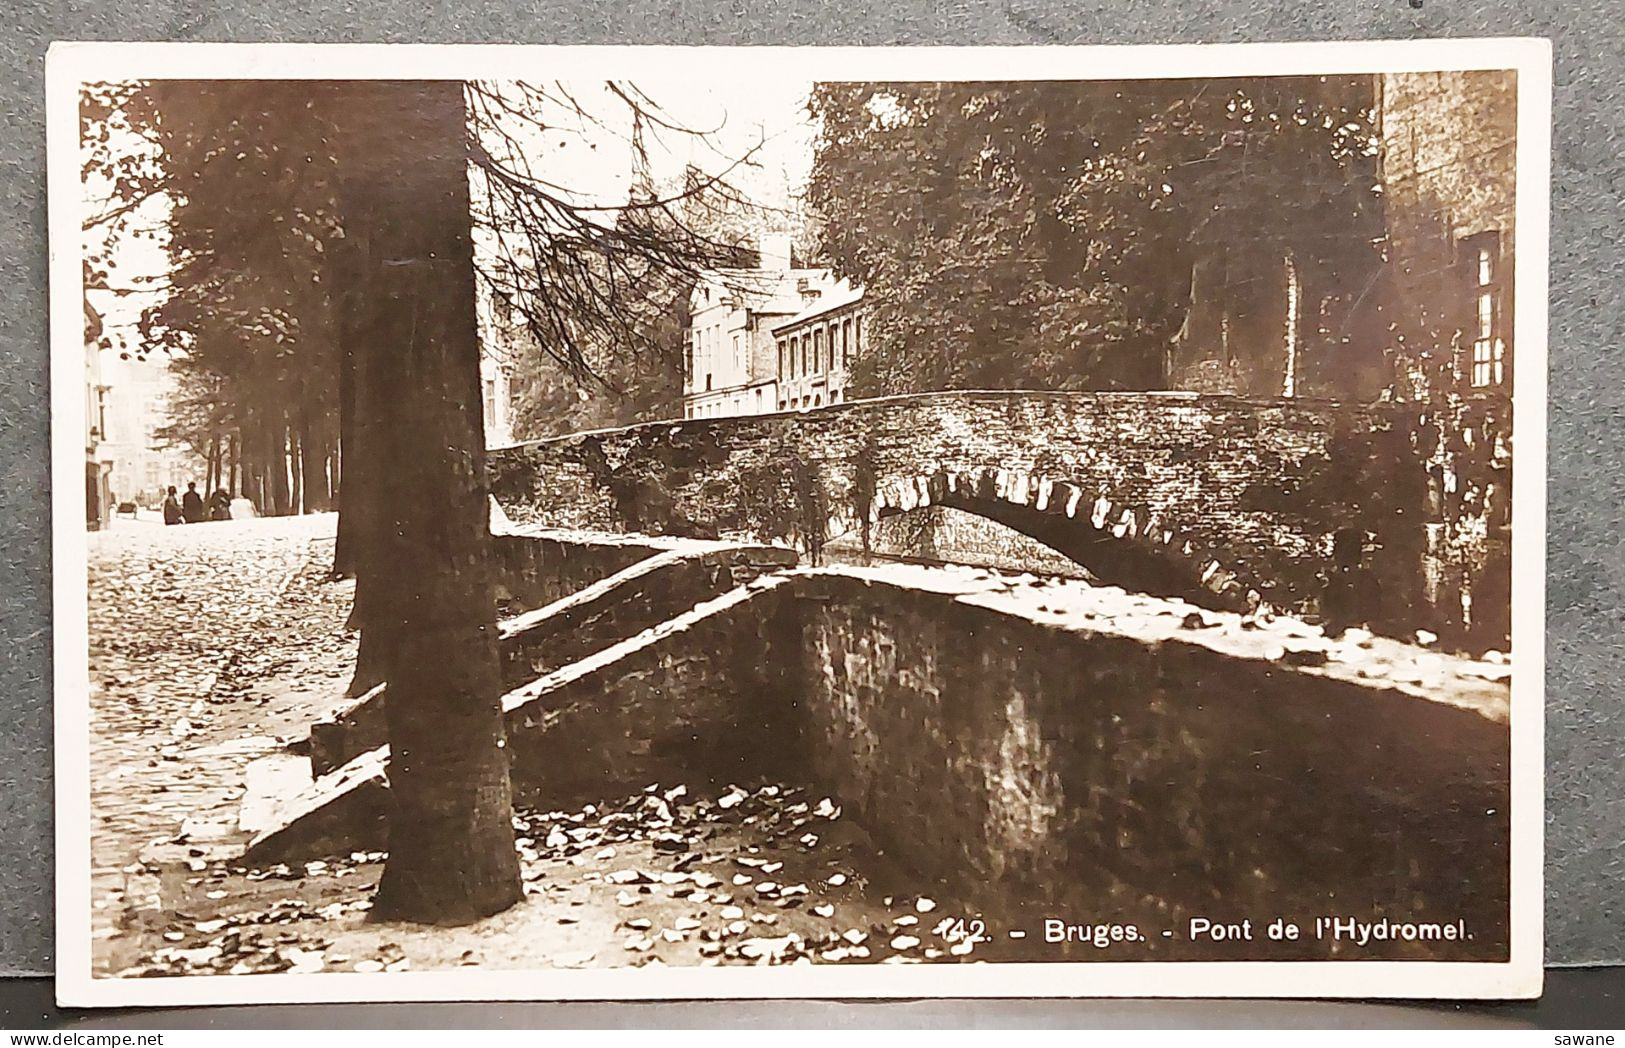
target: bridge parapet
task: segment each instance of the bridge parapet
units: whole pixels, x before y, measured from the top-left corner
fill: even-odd
[[[1427,478],[1413,412],[1401,405],[1362,406],[1305,399],[1264,399],[1185,393],[954,391],[855,401],[811,412],[655,423],[579,434],[497,450],[491,455],[492,493],[510,518],[526,524],[793,543],[816,560],[827,540],[844,535],[864,536],[880,517],[939,503],[990,517],[1051,545],[1110,583],[1235,611],[1263,604],[1302,612],[1319,610],[1339,531],[1361,539],[1354,554],[1379,606],[1365,617],[1397,632],[1440,626],[1421,594],[1426,538]]]

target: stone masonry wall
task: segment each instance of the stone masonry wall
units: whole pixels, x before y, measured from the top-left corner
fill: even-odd
[[[653,782],[711,787],[717,793],[730,782],[805,779],[793,717],[796,706],[786,675],[799,665],[789,646],[799,634],[785,618],[779,591],[789,576],[764,577],[510,691],[502,697],[515,792],[539,804],[564,808],[638,790]],[[388,742],[380,729],[368,738],[353,732],[341,739],[351,751],[345,762],[277,804],[285,818],[250,841],[244,859],[257,864],[300,861],[383,845],[381,820],[387,812]]]
[[[660,545],[616,535],[554,534],[539,531],[531,534],[513,533],[494,535],[495,571],[499,602],[510,613],[543,607],[660,552]]]
[[[1130,588],[1169,593],[1167,585],[1137,584],[1134,562],[1113,555],[1117,547],[1147,547],[1181,562],[1188,585],[1253,593],[1277,607],[1313,611],[1336,530],[1355,528],[1366,538],[1366,564],[1383,592],[1382,624],[1403,632],[1432,623],[1432,609],[1420,607],[1426,480],[1413,441],[1413,420],[1405,411],[1302,400],[1265,400],[1177,393],[1048,393],[1002,391],[944,393],[861,401],[813,412],[654,424],[576,435],[492,452],[492,494],[511,519],[554,526],[792,542],[817,561],[824,543],[837,535],[860,536],[884,509],[912,509],[952,484],[958,508],[997,513],[1012,505],[1049,514],[1077,532],[1091,572]]]
[[[824,550],[829,562],[882,563],[893,560],[984,566],[1008,572],[1025,572],[1040,575],[1077,578],[1088,578],[1088,570],[1055,549],[1004,524],[944,505],[932,505],[879,519],[870,529],[867,551],[863,547],[863,536],[845,536],[829,541]]]
[[[1443,634],[1464,636],[1471,648],[1505,648],[1509,630],[1511,535],[1512,362],[1515,356],[1517,87],[1514,71],[1391,73],[1382,78],[1383,174],[1387,220],[1393,370],[1400,376],[1396,395],[1416,405],[1419,419],[1418,441],[1427,464],[1430,506],[1428,543],[1423,568],[1425,599],[1441,611]],[[1506,352],[1501,383],[1474,388],[1471,383],[1471,352],[1477,328],[1477,248],[1493,238],[1498,330]]]
[[[765,573],[796,566],[796,555],[788,549],[758,546],[696,543],[698,550],[666,550],[538,610],[505,619],[501,624],[501,639],[509,686],[515,686],[579,660],[610,645],[660,625]]]
[[[677,618],[700,604],[770,572],[795,566],[795,555],[790,549],[666,539],[631,542],[620,536],[574,533],[539,534],[509,533],[496,537],[500,554],[496,582],[511,604],[525,606],[551,594],[563,594],[535,609],[505,616],[498,624],[505,688],[515,688]],[[309,750],[313,775],[322,776],[387,741],[386,686],[379,686],[331,712],[310,727]],[[625,567],[616,567],[632,556],[640,557]]]
[[[1054,915],[1074,922],[1135,924],[1147,939],[1111,950],[1034,948],[1027,959],[1505,958],[1508,909],[1508,666],[1456,657],[1353,630],[1334,640],[1301,621],[1237,616],[1083,583],[895,566],[793,570],[766,575],[514,690],[504,697],[516,787],[539,803],[564,806],[663,782],[715,788],[765,777],[818,785],[946,907],[1033,929]],[[259,838],[251,849],[259,861],[290,861],[376,834],[388,748],[378,748],[320,780],[288,807],[300,818]],[[1224,923],[1285,917],[1307,927],[1318,917],[1464,923],[1472,938],[1455,944],[1390,942],[1363,949],[1320,942],[1192,944],[1181,933],[1193,915]]]
[[[739,588],[665,624],[547,676],[505,697],[515,789],[549,804],[591,801],[655,782],[705,784],[716,789],[768,775],[784,776],[797,766],[797,741],[784,673],[795,663],[782,646],[795,635],[785,622],[777,577]]]
[[[1046,915],[1180,930],[1109,959],[1271,957],[1504,958],[1507,945],[1508,765],[1505,689],[1470,676],[1472,665],[1376,638],[1333,642],[1285,621],[1248,631],[1233,617],[1204,613],[1187,626],[1189,608],[1085,587],[1078,607],[1060,585],[993,594],[986,603],[838,568],[802,588],[805,732],[816,779],[841,797],[892,855],[912,860],[923,875],[947,874],[967,907],[1027,915],[1032,928]],[[1253,942],[1226,950],[1182,941],[1187,918],[1313,921],[1317,915],[1466,922],[1474,940],[1454,946],[1392,944],[1376,951]]]

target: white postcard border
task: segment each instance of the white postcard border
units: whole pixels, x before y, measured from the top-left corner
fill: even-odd
[[[761,998],[1261,997],[1514,999],[1539,995],[1542,980],[1543,928],[1544,590],[1551,47],[1544,39],[1462,39],[1365,42],[1123,46],[877,48],[99,43],[54,44],[46,61],[50,257],[57,932],[57,997],[68,1006],[444,1000],[619,1000]],[[1505,963],[1355,961],[1271,962],[1135,962],[669,968],[185,976],[157,979],[92,978],[91,947],[88,628],[81,434],[85,433],[78,93],[83,82],[137,79],[506,79],[635,78],[650,82],[697,79],[691,69],[717,69],[725,58],[731,75],[844,79],[934,80],[1141,79],[1513,69],[1518,73],[1516,221],[1518,232],[1515,323],[1513,623],[1511,746],[1511,952]]]

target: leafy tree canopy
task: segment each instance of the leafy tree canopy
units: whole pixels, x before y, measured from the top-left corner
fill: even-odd
[[[1343,279],[1367,273],[1375,254],[1375,131],[1369,78],[1264,78],[1214,81],[818,84],[809,105],[822,126],[808,196],[822,223],[824,247],[835,270],[866,285],[871,309],[868,348],[857,366],[856,385],[865,394],[986,386],[1068,389],[1156,387],[1163,381],[1163,355],[1186,319],[1194,267],[1201,259],[1222,259],[1227,287],[1244,290],[1291,251],[1329,296]]]

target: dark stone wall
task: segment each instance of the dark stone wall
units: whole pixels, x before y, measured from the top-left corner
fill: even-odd
[[[772,571],[796,566],[796,556],[791,550],[758,546],[742,546],[710,550],[669,550],[649,558],[534,615],[516,617],[502,623],[502,643],[508,686],[512,688],[675,618],[700,604]]]
[[[1386,73],[1381,95],[1388,273],[1382,295],[1391,302],[1388,350],[1397,379],[1395,396],[1414,405],[1419,419],[1418,440],[1427,465],[1431,522],[1423,570],[1425,598],[1446,620],[1440,633],[1462,636],[1474,648],[1506,648],[1510,595],[1512,463],[1512,366],[1515,355],[1517,100],[1517,75],[1510,70]],[[1472,385],[1472,350],[1478,330],[1478,246],[1491,247],[1495,324],[1504,354],[1502,381],[1477,388]]]
[[[493,537],[495,557],[494,573],[499,602],[505,612],[509,614],[542,607],[582,589],[661,551],[660,545],[616,537],[611,541],[595,541],[591,535],[575,537],[543,534],[498,534]]]
[[[958,510],[946,505],[934,504],[879,519],[869,530],[867,551],[863,546],[863,536],[845,536],[828,542],[823,553],[829,562],[880,563],[895,560],[929,563],[949,563],[982,566],[1009,572],[1026,572],[1038,575],[1080,578],[1088,577],[1087,569],[1052,547],[989,517]]]
[[[1079,960],[1299,958],[1492,960],[1506,957],[1508,931],[1508,695],[1494,664],[1478,664],[1377,638],[1326,641],[1317,631],[1225,615],[1209,618],[1185,605],[1074,583],[1015,584],[982,576],[891,568],[768,574],[510,692],[505,701],[515,787],[536,803],[560,808],[661,784],[707,791],[764,780],[812,783],[836,798],[877,845],[950,913],[983,914],[998,927],[1041,928],[1043,919],[1136,925],[1147,939],[1113,948],[1001,945],[1008,959]],[[1317,941],[1192,944],[1182,933],[1190,917],[1263,926],[1278,916],[1308,928],[1317,917],[1465,923],[1473,939],[1460,943],[1386,943],[1363,949]],[[314,785],[302,825],[271,833],[258,849],[343,848],[346,826],[361,838],[375,827],[385,763],[380,750]]]
[[[823,574],[796,591],[804,626],[802,692],[806,746],[816,780],[839,795],[889,852],[928,876],[945,875],[966,905],[1027,917],[1032,928],[1044,917],[1135,923],[1142,929],[1178,929],[1180,937],[1112,951],[1111,959],[1287,957],[1504,959],[1508,908],[1508,733],[1505,724],[1472,710],[1409,695],[1376,681],[1339,680],[1277,660],[1224,655],[1205,646],[1054,627],[924,592]],[[1393,944],[1376,950],[1251,942],[1228,949],[1182,941],[1189,916],[1263,924],[1277,915],[1304,924],[1321,915],[1466,922],[1474,941],[1458,945]]]
[[[768,776],[793,778],[802,764],[793,716],[795,707],[787,675],[796,664],[788,647],[796,636],[775,586],[737,590],[720,604],[668,624],[645,636],[552,675],[538,685],[535,697],[510,708],[508,726],[515,790],[538,803],[559,806],[598,800],[656,783],[714,790]]]
[[[1397,633],[1446,625],[1422,587],[1429,505],[1415,410],[1391,406],[1360,407],[1305,399],[1255,399],[1175,393],[1051,393],[1002,391],[945,393],[861,401],[813,412],[654,424],[576,435],[492,452],[492,494],[515,521],[633,532],[787,540],[818,560],[824,543],[837,535],[864,538],[879,516],[937,502],[994,517],[1059,547],[1103,579],[1133,589],[1235,608],[1262,602],[1304,613],[1316,613],[1336,531],[1349,528],[1363,539],[1362,569],[1373,577],[1381,605],[1369,618]]]
[[[545,535],[508,534],[496,537],[501,554],[495,579],[500,590],[527,605],[558,593],[533,613],[506,616],[499,624],[499,647],[504,666],[504,686],[511,690],[665,623],[767,572],[795,566],[794,552],[770,547],[675,543],[666,539],[637,544],[616,536],[584,534]],[[308,744],[313,776],[320,777],[387,742],[386,689],[379,686],[311,725]],[[631,555],[640,558],[621,566]]]

